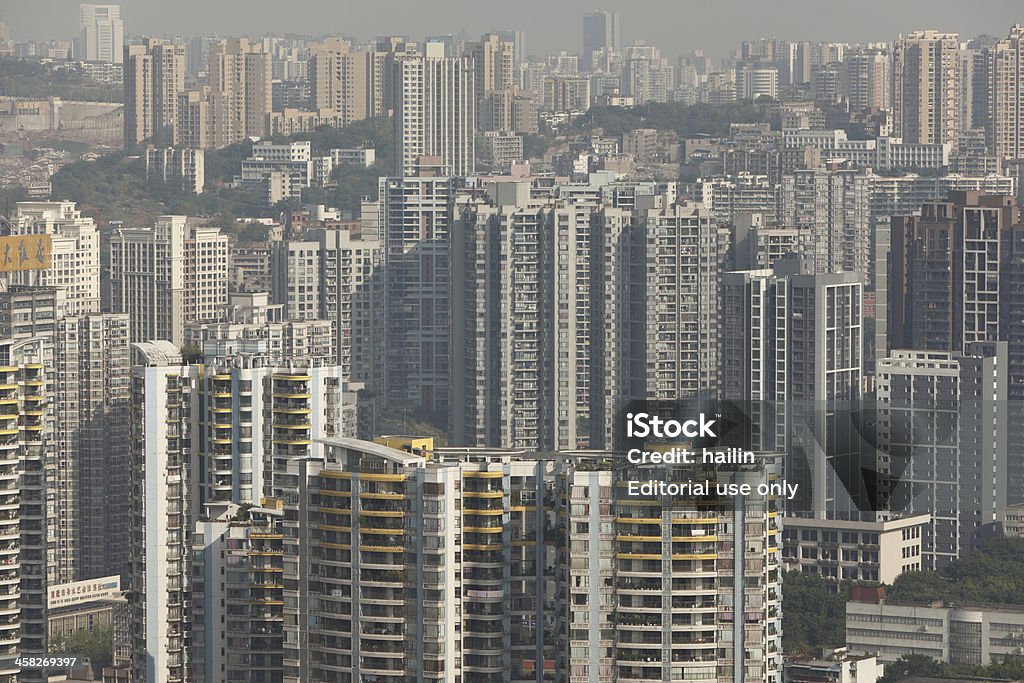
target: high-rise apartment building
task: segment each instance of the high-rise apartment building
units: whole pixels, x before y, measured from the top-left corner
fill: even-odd
[[[504,42],[513,44],[514,63],[517,68],[522,64],[526,63],[528,55],[526,51],[526,36],[525,31],[509,29],[491,31]]]
[[[314,357],[293,357],[281,366],[271,364],[265,345],[242,345],[210,340],[204,346],[203,365],[185,365],[176,347],[165,340],[134,344],[131,395],[131,447],[130,584],[134,640],[132,644],[134,675],[145,680],[188,680],[191,663],[185,640],[185,625],[190,619],[184,600],[189,590],[191,534],[206,504],[256,505],[267,495],[292,501],[297,495],[297,479],[288,469],[294,461],[325,460],[324,439],[341,436],[341,385],[339,368]],[[294,557],[299,553],[292,540],[287,542]]]
[[[999,339],[1008,342],[1008,405],[1010,412],[1008,419],[1009,427],[1009,453],[1019,452],[1024,444],[1024,225],[1018,222],[1007,233],[1008,239],[1003,242],[1002,248],[1006,266],[1001,269],[1001,326]],[[1024,504],[1024,463],[1018,458],[1009,458],[1007,484],[1007,504],[1014,505]]]
[[[593,54],[603,50],[621,53],[623,45],[621,30],[621,17],[618,12],[600,11],[592,11],[583,16],[583,35],[582,56],[583,66],[592,71],[594,67]]]
[[[310,46],[309,74],[310,88],[310,108],[314,111],[329,110],[337,119],[337,125],[344,126],[359,120],[386,115],[384,108],[384,88],[385,52],[354,50],[346,40],[330,38]]]
[[[189,321],[214,321],[220,319],[227,304],[228,271],[227,266],[228,239],[217,228],[201,227],[188,228],[185,216],[160,216],[152,228],[121,228],[109,238],[111,297],[110,308],[113,312],[128,313],[132,321],[132,341],[166,340],[181,344],[184,324]]]
[[[475,201],[459,196],[451,232],[452,322],[451,348],[461,350],[451,359],[451,411],[454,441],[459,444],[544,450],[575,448],[588,411],[588,375],[590,367],[590,304],[589,235],[594,205],[530,201],[530,182],[508,182],[489,185],[487,198]]]
[[[1024,27],[1015,24],[1007,38],[997,42],[990,52],[988,62],[991,68],[988,85],[989,148],[997,158],[1024,158]]]
[[[264,137],[268,135],[268,115],[272,109],[272,78],[271,55],[263,50],[262,46],[245,38],[233,38],[220,41],[211,45],[208,59],[209,81],[209,145],[217,149],[253,137]]]
[[[660,53],[654,46],[639,43],[626,48],[621,77],[622,94],[633,97],[634,103],[639,105],[649,102],[666,102],[675,86],[675,75],[674,68]]]
[[[948,199],[924,204],[918,216],[896,216],[892,218],[888,308],[890,349],[940,350],[965,353],[969,344],[978,341],[997,341],[1000,337],[1001,306],[1007,305],[1001,291],[1009,249],[1005,247],[1011,227],[1018,222],[1018,210],[1013,197],[973,192],[950,192]]]
[[[209,86],[201,86],[200,88],[188,90],[178,93],[176,102],[177,130],[177,143],[187,150],[203,150],[213,147],[213,132],[211,117],[210,90]]]
[[[51,236],[51,268],[41,271],[29,271],[7,275],[9,282],[15,284],[49,286],[55,288],[57,295],[58,315],[77,316],[98,313],[100,309],[100,233],[92,219],[81,215],[73,202],[19,202],[12,225],[14,235],[47,234]]]
[[[496,32],[482,35],[479,41],[466,44],[463,55],[472,59],[475,71],[474,87],[477,107],[476,120],[479,124],[483,119],[483,101],[495,91],[511,93],[516,83],[515,62],[515,43],[504,41]]]
[[[958,35],[928,30],[912,32],[894,42],[893,63],[893,85],[894,135],[909,143],[950,143],[956,146],[962,129],[961,78],[962,67]]]
[[[473,174],[475,155],[476,72],[473,61],[467,58],[445,58],[442,43],[426,43],[424,55],[407,56],[394,60],[393,95],[396,175],[413,176],[423,166],[433,168],[439,176],[465,176]]]
[[[245,322],[191,323],[185,326],[184,338],[186,346],[194,346],[205,358],[227,357],[237,354],[257,355],[271,365],[286,366],[290,360],[298,358],[318,358],[328,365],[336,365],[336,322],[332,320],[295,320],[273,321],[264,320]]]
[[[124,144],[127,151],[138,150],[146,140],[162,146],[180,143],[178,113],[179,95],[184,92],[185,62],[185,47],[159,39],[148,38],[141,44],[125,44],[124,49]]]
[[[173,187],[179,187],[184,192],[191,194],[199,194],[203,192],[205,184],[205,162],[204,151],[200,148],[182,148],[166,147],[158,148],[150,146],[145,150],[146,180],[159,180]],[[184,128],[180,121],[181,117],[190,115],[187,110],[189,92],[179,96],[178,106],[179,130]],[[184,143],[183,137],[179,136],[179,142]]]
[[[204,356],[206,372],[200,388],[204,395],[213,399],[207,402],[209,414],[203,417],[210,430],[209,450],[206,454],[207,467],[199,475],[199,493],[201,502],[227,502],[258,503],[261,496],[279,497],[292,490],[286,464],[294,458],[323,458],[321,439],[340,435],[341,417],[341,385],[338,366],[324,364],[324,359],[292,357],[282,366],[269,365],[260,355],[243,353],[221,357]]]
[[[385,271],[385,334],[387,339],[385,365],[387,397],[392,405],[418,407],[441,416],[447,415],[449,386],[450,300],[449,234],[459,179],[445,177],[381,178],[379,189],[380,205],[380,234],[383,240]]]
[[[821,517],[849,514],[851,505],[861,504],[859,487],[850,491],[849,471],[860,481],[860,441],[855,436],[850,418],[862,393],[862,317],[863,283],[855,273],[808,274],[799,256],[790,256],[777,262],[773,270],[727,272],[722,279],[722,390],[724,398],[750,402],[753,447],[788,452],[785,474],[790,481],[801,481],[801,497],[791,502],[792,512]]]
[[[220,228],[197,226],[190,230],[189,235],[184,244],[184,260],[185,268],[184,279],[185,297],[184,316],[187,321],[202,322],[219,320],[223,317],[227,304],[228,278],[228,260],[229,238],[220,232]]]
[[[506,181],[456,193],[453,219],[447,239],[451,246],[451,348],[464,350],[450,358],[452,432],[457,444],[563,450],[584,443],[610,445],[615,412],[628,400],[668,400],[680,397],[713,397],[718,390],[718,281],[729,250],[726,238],[700,206],[672,204],[675,188],[633,183],[564,185],[542,194],[532,181]],[[424,339],[414,330],[409,338]]]
[[[283,536],[280,524],[281,510],[278,502],[268,501],[269,505],[243,508],[233,503],[210,504],[194,529],[191,548],[192,642],[196,644],[190,658],[190,680],[211,683],[225,683],[242,679],[252,681],[280,681],[283,673],[283,643],[284,629],[282,608]]]
[[[80,32],[76,55],[79,60],[104,62],[118,64],[122,64],[124,37],[124,30],[120,5],[104,4],[80,4]]]
[[[47,412],[46,363],[45,353],[51,342],[46,339],[35,338],[13,339],[7,338],[0,341],[0,421],[0,498],[5,502],[0,516],[0,572],[4,577],[4,585],[0,592],[0,608],[4,622],[0,632],[0,680],[44,680],[43,669],[26,669],[18,675],[17,657],[45,656],[47,649],[47,469],[48,447],[53,431],[52,416]]]
[[[301,495],[282,507],[298,521],[299,546],[308,552],[309,564],[294,562],[285,547],[283,602],[285,681],[323,681],[371,676],[381,681],[398,681],[408,676],[434,681],[534,681],[541,671],[559,671],[578,681],[646,680],[779,681],[781,677],[780,515],[773,498],[752,496],[720,508],[691,501],[668,507],[663,499],[622,495],[603,453],[586,451],[541,457],[516,449],[434,449],[427,439],[385,438],[378,444],[346,439],[329,440],[327,462],[295,461]],[[776,466],[769,457],[748,474],[762,477]]]
[[[110,258],[111,310],[118,313],[126,313],[131,317],[131,341],[164,340],[180,345],[185,318],[185,262],[186,218],[182,216],[161,216],[152,228],[121,228],[109,238]]]
[[[380,386],[384,380],[384,272],[382,268],[383,250],[375,234],[354,233],[345,229],[315,229],[307,232],[304,240],[292,240],[276,244],[271,257],[273,302],[283,305],[286,316],[292,320],[322,319],[335,321],[337,335],[334,348],[344,383],[362,382],[370,386]]]
[[[1006,504],[1008,456],[1008,371],[1006,342],[969,343],[965,353],[956,351],[898,350],[878,361],[878,446],[881,452],[879,469],[890,474],[889,507],[895,512],[930,514],[930,522],[925,525],[921,545],[924,569],[938,569],[968,554],[981,539],[982,528],[993,523]]]
[[[168,341],[152,341],[132,345],[130,432],[129,602],[132,628],[132,680],[157,680],[178,683],[188,680],[188,653],[186,635],[191,616],[187,613],[190,539],[193,511],[199,500],[198,478],[193,475],[201,430],[200,365],[185,365],[176,346]]]
[[[780,226],[802,231],[808,251],[804,251],[809,269],[814,273],[854,272],[866,279],[870,265],[872,177],[856,171],[830,171],[822,169],[807,169],[784,175],[778,191],[778,218]]]
[[[54,564],[54,582],[60,584],[117,574],[126,575],[128,556],[128,449],[128,408],[130,385],[129,322],[127,314],[98,314],[79,317],[68,317],[57,320],[54,356],[55,365],[54,400],[56,467],[50,487],[54,492],[54,514],[50,538]]]
[[[544,111],[563,112],[585,111],[590,108],[591,96],[591,80],[582,76],[552,76],[543,79],[541,92]]]
[[[844,73],[844,89],[851,111],[890,109],[891,101],[892,58],[888,51],[866,48],[847,54],[843,63]]]
[[[718,309],[720,272],[719,234],[708,211],[699,205],[669,204],[665,197],[638,197],[638,208],[626,236],[621,265],[625,290],[620,310],[626,321],[622,328],[629,356],[627,377],[623,378],[625,388],[617,393],[629,399],[672,400],[687,397],[714,397],[718,390],[719,358],[719,313]]]

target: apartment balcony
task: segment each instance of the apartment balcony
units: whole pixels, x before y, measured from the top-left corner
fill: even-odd
[[[376,624],[363,624],[360,631],[361,640],[381,640],[397,642],[404,642],[405,635],[401,626],[391,625],[387,626]]]
[[[392,641],[367,639],[360,642],[360,652],[364,654],[372,653],[374,657],[389,658],[399,658],[404,657],[405,652],[404,643]]]

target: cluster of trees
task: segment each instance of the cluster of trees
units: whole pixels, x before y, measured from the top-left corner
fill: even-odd
[[[446,416],[428,412],[424,410],[407,409],[398,407],[389,407],[384,409],[378,417],[376,426],[379,433],[386,434],[413,434],[425,437],[434,437],[436,447],[448,446],[448,437],[446,423]]]
[[[62,69],[55,69],[53,64],[44,64],[34,61],[11,58],[0,58],[0,95],[28,98],[44,98],[55,96],[65,100],[116,102],[123,102],[123,89],[119,86],[102,84],[82,74]]]
[[[767,122],[766,105],[749,101],[738,101],[719,104],[650,103],[629,108],[615,107],[591,107],[586,114],[575,121],[574,126],[580,132],[600,127],[608,135],[620,135],[636,129],[649,128],[676,132],[681,138],[704,134],[717,137],[727,135],[731,123]]]
[[[1024,604],[1024,574],[1019,570],[1024,564],[1024,538],[1000,538],[990,540],[977,549],[968,558],[956,561],[938,571],[909,572],[901,574],[887,591],[887,598],[891,601],[934,602],[983,602],[1001,604]]]
[[[108,155],[94,161],[78,161],[66,165],[52,178],[53,196],[77,202],[82,210],[102,222],[122,221],[129,225],[147,225],[160,214],[174,214],[215,217],[214,223],[243,239],[259,239],[262,228],[241,222],[242,218],[275,216],[283,209],[296,207],[300,202],[282,202],[281,206],[267,207],[259,190],[227,187],[240,172],[241,163],[251,152],[251,143],[246,141],[217,150],[209,150],[205,155],[205,193],[198,195],[186,194],[177,185],[145,180],[144,159],[118,154]],[[312,132],[277,138],[277,143],[292,140],[311,140],[313,155],[322,155],[332,148],[374,147],[377,153],[376,164],[370,167],[347,165],[334,169],[332,186],[327,188],[308,188],[303,194],[302,203],[319,203],[346,210],[358,211],[361,197],[368,195],[375,196],[379,176],[390,173],[393,156],[393,134],[390,120],[385,118],[357,122],[345,128],[322,127]],[[9,205],[24,198],[13,191],[4,195]]]
[[[979,681],[1007,681],[1024,679],[1024,660],[1008,657],[1001,661],[985,666],[943,664],[923,655],[904,655],[900,660],[885,667],[885,675],[879,679],[879,683],[897,683],[911,676],[936,677],[954,677],[963,676]]]
[[[113,661],[113,627],[108,625],[94,627],[90,629],[79,629],[61,638],[51,639],[49,650],[52,656],[76,656],[89,658],[94,674],[101,675],[104,667],[111,666]]]
[[[783,574],[783,651],[788,655],[820,656],[822,649],[844,647],[846,642],[845,623],[845,606],[848,584],[836,584],[817,575],[805,575],[797,570]]]
[[[229,231],[236,231],[236,218],[242,217],[271,215],[258,192],[237,188],[214,186],[201,195],[186,194],[178,186],[157,181],[145,181],[144,159],[117,154],[105,156],[93,161],[79,161],[65,165],[51,179],[53,197],[77,202],[80,209],[100,222],[121,221],[130,226],[148,225],[159,215],[170,214],[216,216],[220,225]]]
[[[394,152],[394,139],[392,121],[388,118],[378,118],[355,122],[344,128],[323,127],[314,132],[292,136],[292,140],[310,140],[314,155],[325,154],[332,148],[347,148],[370,147],[376,149],[375,165],[368,167],[357,165],[344,165],[334,169],[332,176],[332,186],[324,188],[309,188],[303,192],[303,204],[322,204],[355,214],[359,211],[361,199],[365,196],[376,197],[379,177],[393,174]]]

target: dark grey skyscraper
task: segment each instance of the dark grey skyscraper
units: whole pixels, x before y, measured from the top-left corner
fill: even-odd
[[[594,52],[606,48],[617,52],[622,50],[621,23],[620,14],[616,12],[600,11],[593,11],[583,16],[583,52],[581,60],[582,66],[590,70],[593,64],[592,57]]]

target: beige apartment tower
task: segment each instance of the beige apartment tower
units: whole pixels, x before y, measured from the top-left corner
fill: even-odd
[[[894,137],[901,137],[905,143],[949,143],[956,146],[962,129],[961,84],[962,66],[958,34],[942,33],[932,30],[912,32],[894,42],[893,81]]]
[[[1018,159],[1024,156],[1024,27],[1015,24],[1007,38],[999,41],[991,51],[989,90],[990,150],[996,157],[1004,159]]]
[[[185,49],[183,45],[175,45],[160,39],[148,38],[141,44],[129,44],[124,46],[124,142],[126,151],[134,150],[146,140],[162,146],[177,144],[177,115],[178,95],[184,91]]]

